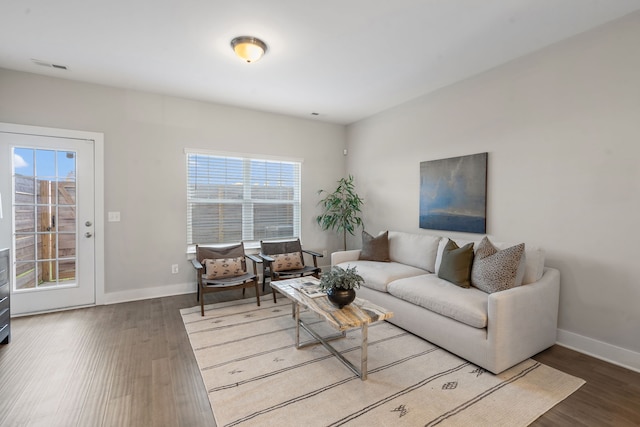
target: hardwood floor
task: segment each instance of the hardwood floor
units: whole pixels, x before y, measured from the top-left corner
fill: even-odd
[[[0,415],[0,426],[216,426],[207,397],[178,309],[195,305],[195,295],[180,296],[89,308],[15,319],[12,323],[12,343],[0,348]]]
[[[178,296],[76,310],[14,319],[12,323],[12,343],[0,347],[0,426],[184,426],[195,427],[215,425],[205,390],[179,314],[179,309],[196,305],[195,295]],[[640,374],[598,360],[559,346],[555,346],[535,356],[536,360],[586,380],[586,384],[535,422],[533,426],[636,426],[640,425]],[[239,297],[241,291],[207,295],[207,303]]]
[[[589,426],[640,426],[640,373],[632,371],[556,345],[536,355],[533,359],[564,372],[584,379],[586,384],[531,425],[538,427],[547,426],[582,425]]]

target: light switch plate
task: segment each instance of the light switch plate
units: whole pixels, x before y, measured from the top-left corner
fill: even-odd
[[[108,212],[108,221],[111,222],[120,222],[120,212]]]

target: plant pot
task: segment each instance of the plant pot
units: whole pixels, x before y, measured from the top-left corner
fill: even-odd
[[[356,293],[354,289],[330,288],[327,292],[328,300],[339,308],[341,308],[353,302],[356,296]]]

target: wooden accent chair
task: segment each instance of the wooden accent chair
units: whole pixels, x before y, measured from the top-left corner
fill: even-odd
[[[260,256],[263,261],[263,280],[262,287],[264,292],[267,276],[272,281],[281,280],[309,275],[319,278],[320,269],[317,264],[317,257],[323,257],[322,254],[308,250],[303,250],[299,239],[295,240],[281,241],[261,241],[261,249]],[[313,258],[313,266],[307,266],[304,262],[304,253],[311,255]],[[274,303],[276,300],[276,291],[272,288]]]
[[[196,257],[191,260],[193,265],[197,272],[198,290],[198,297],[201,307],[201,315],[204,316],[204,293],[216,292],[242,288],[244,297],[246,288],[255,288],[257,305],[260,306],[260,295],[257,276],[257,264],[263,262],[259,257],[245,253],[243,242],[237,244],[222,246],[206,246],[196,245]],[[253,273],[247,272],[246,258],[253,262]]]

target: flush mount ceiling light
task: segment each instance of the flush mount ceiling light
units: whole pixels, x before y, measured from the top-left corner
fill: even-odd
[[[231,42],[231,46],[238,57],[239,57],[248,63],[256,62],[262,57],[267,50],[267,45],[261,40],[257,38],[249,36],[241,36],[234,38]]]

